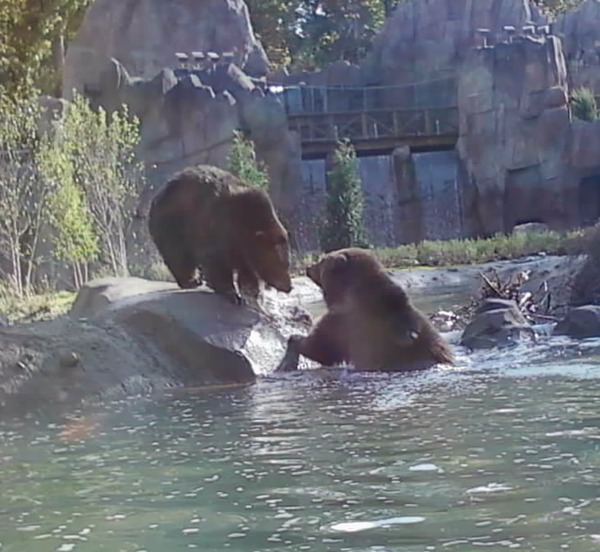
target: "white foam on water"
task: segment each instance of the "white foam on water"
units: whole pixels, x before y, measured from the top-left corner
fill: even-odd
[[[562,431],[550,432],[545,433],[545,437],[567,437],[590,436],[597,436],[597,430],[590,428],[583,428],[585,429],[573,430],[566,430]]]
[[[352,532],[358,532],[371,529],[391,526],[396,525],[415,524],[424,522],[426,518],[421,516],[403,516],[397,517],[371,521],[359,521],[343,522],[331,525],[330,528],[332,531],[349,533]]]
[[[508,366],[501,369],[497,374],[504,378],[544,377],[566,377],[579,380],[600,379],[600,363],[583,362],[579,361],[575,362],[562,360],[564,361],[534,365]]]
[[[441,467],[440,469],[437,465],[430,463],[424,463],[416,465],[408,467],[409,471],[418,472],[429,472],[434,471],[438,472],[441,471]]]
[[[483,493],[487,494],[491,493],[509,491],[513,489],[512,487],[503,483],[491,483],[484,486],[480,486],[469,489],[465,492],[468,494],[478,494]]]

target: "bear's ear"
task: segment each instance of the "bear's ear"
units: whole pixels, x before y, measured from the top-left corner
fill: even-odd
[[[340,285],[344,283],[343,275],[349,259],[347,253],[337,252],[329,254],[321,260],[319,273],[322,289],[328,288],[332,285]]]

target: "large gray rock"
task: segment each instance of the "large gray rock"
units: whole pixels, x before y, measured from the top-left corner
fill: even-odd
[[[119,278],[107,277],[94,280],[83,285],[78,292],[69,314],[74,319],[81,319],[94,318],[107,309],[112,308],[117,303],[144,295],[144,299],[148,298],[151,293],[158,292],[175,291],[179,289],[176,283],[147,280],[142,278],[130,277]]]
[[[600,151],[600,120],[592,121],[585,121],[574,119],[572,122],[572,133],[570,143],[570,163],[579,178],[583,178],[600,174],[600,157],[597,152]]]
[[[561,37],[570,74],[570,83],[573,88],[583,86],[591,88],[596,94],[600,94],[600,50],[598,46],[600,39],[600,0],[586,0],[575,9],[568,11],[559,17],[552,27],[554,33]]]
[[[558,322],[553,331],[554,335],[566,335],[571,337],[580,339],[587,338],[600,337],[600,305],[584,305],[571,310],[566,314],[565,318]]]
[[[580,269],[570,281],[569,289],[570,291],[569,304],[573,306],[579,307],[591,304],[600,304],[600,235],[599,237],[600,228],[596,227],[593,231],[587,245],[589,253]]]
[[[72,409],[86,401],[154,392],[174,387],[250,383],[259,375],[272,371],[284,355],[286,337],[294,331],[306,332],[310,320],[300,309],[288,307],[277,310],[267,318],[252,310],[235,306],[210,291],[174,289],[170,284],[144,283],[137,279],[99,280],[85,286],[75,303],[70,316],[48,322],[0,328],[0,412],[21,412],[50,407]]]
[[[253,32],[247,7],[243,0],[129,0],[95,0],[86,13],[75,39],[69,44],[64,65],[63,93],[68,99],[73,89],[82,92],[85,85],[95,85],[99,74],[110,58],[119,59],[130,73],[146,78],[152,78],[165,67],[175,66],[175,52],[209,51],[222,52],[234,52],[236,64],[243,68],[247,62],[255,75],[267,74],[269,64],[263,49]]]
[[[482,28],[489,29],[491,42],[504,39],[503,26],[512,25],[520,29],[530,21],[540,24],[547,20],[526,0],[433,0],[427,1],[409,0],[400,3],[374,42],[372,58],[370,62],[381,75],[385,84],[402,84],[454,74],[460,62],[472,47],[481,43],[476,30]]]
[[[512,301],[501,299],[488,299],[477,309],[475,317],[466,327],[460,341],[461,345],[473,349],[484,349],[496,347],[504,347],[513,345],[526,335],[535,338],[535,332],[521,313],[516,304]]]
[[[556,230],[572,227],[578,223],[577,180],[569,163],[571,126],[567,101],[568,89],[565,63],[559,39],[551,36],[546,38],[519,37],[492,47],[472,49],[459,74],[458,103],[460,118],[458,149],[466,174],[463,180],[463,190],[467,221],[472,233],[490,235],[499,232],[510,232],[516,224],[527,222],[541,222]]]

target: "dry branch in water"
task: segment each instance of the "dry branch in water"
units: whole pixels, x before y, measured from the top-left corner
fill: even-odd
[[[536,292],[526,291],[522,288],[531,278],[531,270],[523,270],[510,274],[502,279],[497,270],[492,268],[486,272],[479,272],[482,282],[479,293],[467,304],[453,311],[440,310],[429,317],[433,323],[442,331],[463,330],[473,318],[478,307],[487,299],[502,299],[514,301],[525,318],[531,322],[556,322],[558,318],[552,315],[552,297],[547,280],[542,281]]]

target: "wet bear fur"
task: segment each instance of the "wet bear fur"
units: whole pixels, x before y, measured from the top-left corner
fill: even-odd
[[[180,288],[187,289],[198,287],[204,282],[213,290],[241,304],[245,298],[258,301],[261,281],[287,294],[291,291],[289,238],[287,232],[281,223],[266,192],[248,185],[227,171],[206,164],[188,168],[174,175],[154,197],[149,212],[149,232],[161,256]],[[237,274],[237,286],[240,293],[235,289],[234,274]]]
[[[392,280],[378,260],[367,249],[349,248],[328,253],[307,269],[307,276],[322,289],[327,311],[317,322],[308,336],[293,336],[289,339],[286,354],[278,369],[284,371],[297,369],[300,354],[325,366],[350,362],[357,370],[372,371],[407,371],[427,368],[439,363],[454,364],[454,356],[449,345],[421,312],[413,306],[404,289]]]

